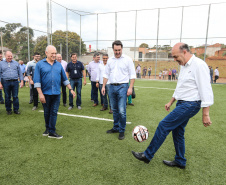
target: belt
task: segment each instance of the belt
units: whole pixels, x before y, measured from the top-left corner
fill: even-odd
[[[110,85],[118,86],[126,83],[111,83]]]
[[[18,79],[12,79],[10,80],[5,80],[8,81],[18,81]]]

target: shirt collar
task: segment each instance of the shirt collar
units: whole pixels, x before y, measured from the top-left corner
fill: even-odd
[[[120,58],[119,59],[120,59],[121,58],[125,58],[124,54],[122,54]],[[113,58],[116,59],[117,59],[119,58],[114,57],[116,56],[114,54]]]
[[[194,53],[193,55],[185,65],[186,66],[191,65],[192,62],[195,56]]]

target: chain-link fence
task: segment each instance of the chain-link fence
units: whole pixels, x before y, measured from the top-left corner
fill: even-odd
[[[191,47],[193,52],[212,66],[219,65],[218,59],[210,58],[213,56],[217,57],[217,52],[221,54],[221,61],[226,55],[226,50],[224,54],[226,34],[226,28],[224,24],[226,17],[226,3],[217,3],[176,7],[170,7],[153,9],[133,10],[114,12],[94,13],[71,9],[51,0],[37,2],[27,0],[24,4],[26,11],[23,12],[22,20],[15,19],[15,21],[0,20],[0,24],[2,35],[1,43],[2,47],[6,46],[13,51],[17,58],[25,60],[25,63],[30,60],[34,51],[39,51],[44,58],[44,48],[49,44],[53,44],[62,55],[65,60],[70,61],[70,53],[75,52],[79,53],[79,60],[87,63],[92,60],[92,52],[108,53],[112,55],[111,43],[115,40],[122,40],[124,47],[123,52],[131,57],[134,61],[136,66],[140,64],[142,68],[152,66],[152,74],[156,78],[160,71],[174,68],[179,69],[177,64],[173,61],[170,51],[173,45],[178,42],[187,42]],[[46,7],[40,15],[32,8],[37,6]],[[20,22],[14,30],[6,29],[7,25]],[[224,76],[225,67],[222,65],[219,72]],[[38,22],[45,22],[46,24],[39,25]],[[15,37],[17,39],[10,43]],[[144,48],[140,47],[143,43]]]

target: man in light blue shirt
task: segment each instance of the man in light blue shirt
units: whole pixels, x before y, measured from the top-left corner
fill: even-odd
[[[5,98],[5,105],[8,116],[12,114],[11,101],[11,95],[13,98],[13,103],[14,113],[16,114],[20,114],[19,109],[18,89],[18,77],[21,81],[21,85],[20,86],[22,89],[23,85],[23,76],[20,69],[18,62],[12,60],[12,52],[8,51],[5,54],[6,60],[1,61],[0,64],[0,81],[1,79],[0,85],[0,89],[4,88]]]
[[[37,90],[39,95],[40,102],[42,103],[44,110],[45,125],[46,129],[44,133],[43,132],[43,136],[48,136],[49,138],[53,138],[60,139],[64,137],[59,135],[55,132],[56,128],[55,127],[57,118],[57,114],[60,102],[61,88],[61,80],[66,87],[70,90],[74,98],[76,95],[74,91],[73,91],[62,66],[59,62],[56,61],[56,49],[54,46],[50,45],[46,48],[45,54],[46,53],[47,58],[44,59],[38,62],[36,65],[34,76],[34,87],[38,89]]]

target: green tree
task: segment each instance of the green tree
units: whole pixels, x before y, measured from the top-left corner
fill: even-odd
[[[148,44],[144,43],[140,44],[139,48],[149,48]]]

